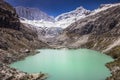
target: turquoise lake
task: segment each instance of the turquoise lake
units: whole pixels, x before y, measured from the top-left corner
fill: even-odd
[[[71,49],[72,50],[66,49],[59,49],[61,50],[53,49],[39,49],[40,53],[36,54],[37,55],[30,56],[21,61],[16,62],[10,65],[11,67],[16,68],[19,70],[30,73],[37,73],[41,72],[49,74],[48,75],[48,79],[46,80],[104,80],[109,76],[111,75],[109,69],[104,65],[108,62],[113,61],[113,59],[111,57],[96,51],[91,50],[87,49],[75,49],[77,50]]]

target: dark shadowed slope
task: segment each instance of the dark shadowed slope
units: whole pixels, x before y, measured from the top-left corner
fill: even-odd
[[[30,55],[33,53],[29,53],[38,48],[43,48],[48,47],[48,45],[38,40],[38,36],[37,36],[36,32],[33,31],[29,29],[21,24],[18,18],[18,14],[17,16],[15,9],[7,3],[2,0],[0,0],[0,79],[3,80],[27,80],[25,79],[30,80],[41,80],[42,77],[44,77],[44,74],[29,75],[29,74],[18,71],[16,69],[12,69],[6,65],[5,65],[23,58],[26,56]]]

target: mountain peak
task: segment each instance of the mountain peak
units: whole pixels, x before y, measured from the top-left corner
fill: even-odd
[[[20,17],[25,18],[29,20],[42,20],[49,21],[53,22],[54,20],[54,18],[53,18],[47,14],[37,8],[32,8],[28,7],[18,6],[19,7],[15,7],[17,13]]]
[[[17,13],[19,14],[21,22],[26,23],[39,27],[58,27],[65,28],[71,24],[71,23],[75,22],[75,21],[83,18],[88,15],[91,11],[86,9],[81,6],[72,11],[64,13],[60,15],[55,18],[51,16],[45,15],[43,15],[47,13],[42,12],[41,13],[39,9],[31,8],[19,7],[17,8],[16,6]],[[40,16],[40,20],[39,18],[38,20],[39,14],[43,16]],[[49,20],[50,17],[50,20],[52,17],[53,21]],[[38,19],[37,20],[35,19],[34,18],[34,17]]]
[[[82,6],[78,7],[77,6],[76,10],[81,10],[86,9]]]
[[[67,19],[73,17],[78,17],[86,15],[88,15],[90,12],[91,11],[84,8],[81,6],[72,11],[64,13],[56,17],[56,20],[61,21],[59,20]]]

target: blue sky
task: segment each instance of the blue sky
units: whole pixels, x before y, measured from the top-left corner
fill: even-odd
[[[82,6],[87,9],[92,10],[93,10],[99,7],[100,4],[116,3],[120,2],[120,0],[5,0],[8,2],[12,5],[15,6],[20,6],[29,7],[33,7],[38,8],[44,12],[45,12],[50,15],[52,16],[56,16],[62,13],[70,11],[75,9],[80,6]]]

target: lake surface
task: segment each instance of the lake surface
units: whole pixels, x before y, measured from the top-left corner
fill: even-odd
[[[33,56],[30,56],[25,59],[21,61],[16,62],[12,64],[11,63],[11,67],[13,67],[25,72],[32,73],[36,73],[41,72],[48,73],[48,79],[46,80],[105,80],[106,78],[107,77],[111,75],[109,69],[105,67],[105,65],[108,61],[109,62],[114,60],[110,57],[106,55],[100,53],[96,51],[85,49],[70,50],[66,49],[55,50],[51,49],[41,49],[43,50],[38,50],[41,52]]]

